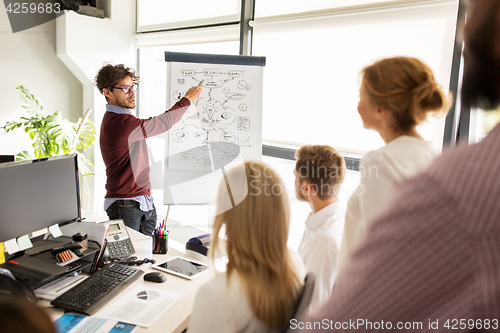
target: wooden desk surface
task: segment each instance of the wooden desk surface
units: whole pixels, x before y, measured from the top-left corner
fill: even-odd
[[[199,287],[209,281],[216,274],[213,272],[193,280],[189,280],[167,273],[167,281],[163,283],[157,283],[145,281],[141,277],[133,283],[121,292],[126,293],[135,288],[141,286],[149,286],[155,288],[168,290],[181,293],[185,295],[156,322],[149,328],[140,327],[137,332],[159,332],[157,333],[181,332],[187,327],[195,298]],[[148,258],[154,258],[157,264],[165,261],[170,258],[177,256],[188,258],[182,250],[183,245],[169,240],[169,249],[167,255],[152,255],[152,238],[127,228],[136,252],[134,255],[139,259]],[[153,269],[151,264],[145,264],[140,266],[133,266],[140,269],[146,273],[158,270]],[[49,313],[54,315],[61,314],[60,309],[50,309]]]
[[[209,281],[216,274],[213,272],[193,280],[189,280],[167,273],[167,281],[161,284],[145,281],[141,278],[136,281],[123,292],[127,292],[128,288],[132,289],[140,285],[150,285],[153,287],[177,292],[186,294],[156,322],[148,329],[141,327],[137,332],[156,332],[160,333],[169,332],[181,332],[187,327],[195,298],[199,287]],[[170,258],[177,256],[188,258],[184,253],[174,248],[176,244],[178,249],[184,244],[175,243],[169,240],[169,249],[167,254],[163,255],[152,255],[152,239],[138,232],[129,229],[129,234],[132,239],[136,253],[135,255],[140,259],[145,258],[154,258],[158,264],[165,261]],[[139,266],[145,273],[158,270],[151,268],[151,264]]]

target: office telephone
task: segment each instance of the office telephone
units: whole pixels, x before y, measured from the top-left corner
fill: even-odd
[[[106,236],[107,246],[104,256],[107,259],[117,259],[127,257],[135,253],[135,251],[123,220],[113,220],[102,223],[108,227]]]

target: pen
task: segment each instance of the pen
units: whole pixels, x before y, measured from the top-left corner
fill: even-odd
[[[167,253],[167,232],[168,231],[164,230],[162,244],[162,253]]]
[[[158,234],[158,237],[156,243],[156,250],[157,252],[161,252],[161,238],[162,238],[161,234]]]

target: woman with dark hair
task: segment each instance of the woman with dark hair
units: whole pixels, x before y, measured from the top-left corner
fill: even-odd
[[[22,297],[3,294],[0,294],[0,309],[1,327],[0,331],[7,333],[19,333],[23,332],[36,333],[57,333],[56,329],[51,319],[44,309],[40,308],[34,303]]]

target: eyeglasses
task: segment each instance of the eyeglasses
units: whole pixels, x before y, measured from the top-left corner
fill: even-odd
[[[135,92],[137,90],[138,86],[137,84],[133,84],[132,86],[116,87],[111,87],[113,88],[120,89],[125,93],[123,94],[128,94],[131,90],[132,88]]]

